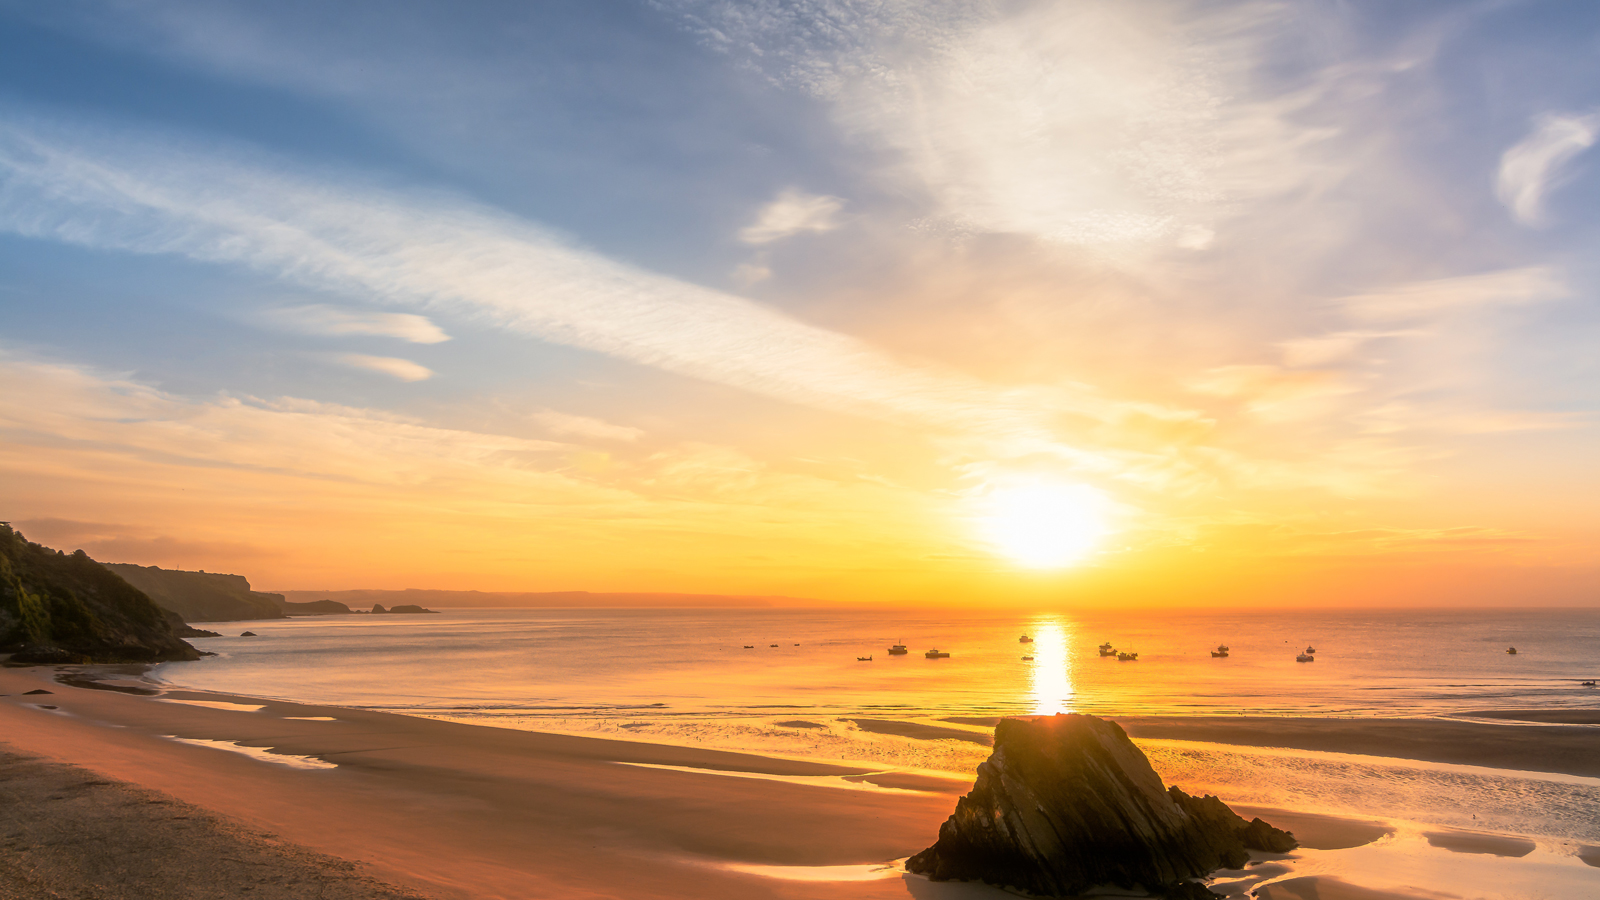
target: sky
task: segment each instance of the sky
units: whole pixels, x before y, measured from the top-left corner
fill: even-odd
[[[776,594],[839,603],[985,607],[1543,606],[1600,604],[1600,4],[1585,2],[1334,2],[727,0],[512,3],[0,0],[0,513],[33,540],[103,560],[241,573],[262,589],[408,588]]]

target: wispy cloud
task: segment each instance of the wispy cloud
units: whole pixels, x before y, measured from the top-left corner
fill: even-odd
[[[1502,155],[1496,186],[1497,195],[1518,222],[1527,225],[1541,224],[1545,217],[1545,202],[1551,191],[1561,183],[1570,162],[1593,145],[1600,130],[1600,112],[1583,115],[1548,114],[1540,118],[1532,132]]]
[[[333,359],[344,366],[378,372],[408,382],[427,380],[433,376],[432,370],[412,361],[401,358],[377,356],[361,354],[337,354]]]
[[[838,216],[844,205],[843,199],[832,196],[811,194],[792,188],[780,192],[777,197],[762,208],[753,223],[740,231],[739,238],[744,243],[756,245],[768,244],[800,233],[820,233],[832,230],[839,226]]]
[[[1214,12],[1187,3],[1082,2],[1067,4],[860,2],[758,0],[744,5],[697,0],[662,0],[716,47],[781,83],[812,93],[829,103],[841,128],[897,160],[891,179],[926,190],[940,217],[977,230],[1027,234],[1058,243],[1091,246],[1166,244],[1197,250],[1212,241],[1214,224],[1245,200],[1282,193],[1312,176],[1302,147],[1326,133],[1290,124],[1293,103],[1257,99],[1250,70],[1274,24],[1275,5],[1251,2]]]
[[[1414,321],[1452,312],[1502,305],[1516,305],[1556,299],[1569,294],[1564,281],[1550,268],[1537,266],[1495,271],[1472,275],[1405,283],[1374,292],[1340,298],[1332,303],[1357,320],[1381,322]]]
[[[560,436],[630,442],[637,441],[644,433],[641,429],[617,425],[595,418],[545,409],[530,414],[529,418],[549,432]]]
[[[414,343],[433,344],[450,340],[449,336],[427,317],[414,314],[347,309],[317,304],[264,309],[256,316],[262,323],[281,329],[320,336],[372,335],[396,338]]]
[[[645,271],[573,245],[528,222],[439,192],[407,194],[318,179],[121,135],[110,141],[76,130],[11,127],[0,132],[0,229],[96,247],[245,264],[296,283],[382,302],[467,316],[527,335],[727,385],[796,404],[929,426],[979,452],[1003,456],[1040,452],[1105,471],[1108,461],[1071,444],[1057,429],[1058,416],[1119,417],[1128,411],[1120,404],[1074,388],[996,388],[948,370],[899,363],[855,338],[809,325],[741,298]],[[402,368],[385,362],[379,370],[399,375]]]

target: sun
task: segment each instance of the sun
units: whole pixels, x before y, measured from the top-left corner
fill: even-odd
[[[1108,532],[1102,515],[1107,502],[1103,495],[1089,486],[1044,482],[1035,482],[998,488],[987,496],[980,522],[984,537],[1003,555],[1023,566],[1042,569],[1067,567],[1082,561]]]

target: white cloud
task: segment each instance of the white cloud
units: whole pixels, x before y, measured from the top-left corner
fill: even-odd
[[[434,374],[430,369],[411,361],[400,358],[376,356],[360,354],[341,354],[334,357],[336,361],[346,366],[378,372],[408,382],[426,380]]]
[[[738,264],[730,273],[730,277],[736,285],[746,288],[770,278],[773,274],[771,269],[764,260],[756,260]]]
[[[1564,281],[1551,269],[1544,267],[1524,267],[1471,275],[1406,283],[1376,292],[1345,297],[1333,302],[1354,318],[1367,321],[1400,321],[1425,319],[1453,311],[1501,305],[1515,305],[1561,298],[1569,293]]]
[[[1112,0],[1033,4],[758,0],[739,4],[697,0],[664,0],[716,47],[772,78],[825,99],[841,127],[895,160],[893,178],[926,190],[940,216],[976,230],[1026,234],[1061,243],[1092,246],[1163,244],[1201,250],[1212,241],[1214,223],[1243,201],[1284,192],[1311,177],[1301,146],[1324,133],[1290,124],[1291,103],[1254,101],[1251,68],[1280,10],[1272,4],[1248,3],[1208,13],[1189,3]]]
[[[599,419],[546,409],[531,414],[530,418],[549,432],[563,436],[632,442],[636,441],[645,433],[640,429],[612,424]]]
[[[302,285],[391,304],[465,315],[520,333],[731,386],[796,404],[929,426],[978,452],[1006,456],[1038,452],[1107,471],[1109,460],[1065,443],[1057,429],[1062,412],[1114,419],[1127,411],[1124,405],[1074,387],[996,388],[953,371],[898,362],[855,338],[809,325],[751,301],[642,270],[571,245],[529,222],[437,192],[408,194],[292,174],[125,134],[107,138],[80,129],[0,127],[0,229],[100,248],[185,255],[195,259],[244,264]],[[389,362],[368,365],[402,378],[423,371]]]
[[[343,309],[324,305],[312,304],[264,310],[258,314],[259,320],[271,326],[301,333],[323,336],[367,335],[392,337],[418,344],[432,344],[450,340],[449,336],[424,315]]]
[[[1553,114],[1544,115],[1530,134],[1502,155],[1495,192],[1519,223],[1535,226],[1544,220],[1544,203],[1551,190],[1560,184],[1567,164],[1594,144],[1600,129],[1600,112],[1581,116]]]
[[[740,231],[739,238],[744,243],[758,245],[771,243],[801,233],[820,233],[832,230],[840,226],[837,217],[843,206],[843,199],[833,196],[809,194],[792,188],[780,192],[777,197],[761,209],[755,222]]]

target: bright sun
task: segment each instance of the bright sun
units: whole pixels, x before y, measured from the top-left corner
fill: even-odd
[[[1003,554],[1019,564],[1033,568],[1060,568],[1082,561],[1107,531],[1102,515],[1106,500],[1100,493],[1087,486],[1040,482],[999,488],[988,496],[981,522],[984,535]]]

